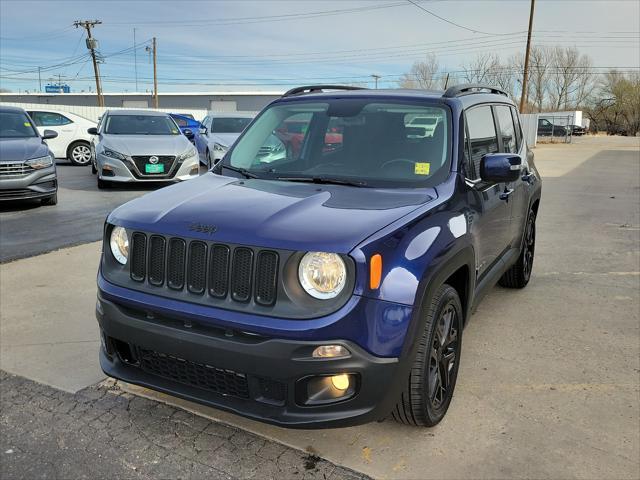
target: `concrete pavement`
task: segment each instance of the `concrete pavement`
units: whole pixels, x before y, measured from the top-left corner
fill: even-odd
[[[536,257],[531,284],[522,292],[496,288],[483,301],[464,333],[462,363],[454,399],[446,419],[435,429],[412,429],[390,421],[346,429],[317,431],[293,431],[272,427],[140,389],[134,391],[263,435],[301,450],[310,450],[333,462],[379,478],[640,478],[640,146],[637,138],[583,138],[573,144],[545,145],[536,149],[537,163],[544,177],[543,196],[539,217]],[[73,391],[94,382],[101,375],[97,369],[97,335],[93,313],[98,244],[90,244],[0,266],[0,368]],[[84,371],[75,380],[65,379],[74,371]],[[70,339],[78,344],[73,348],[64,346]],[[50,342],[51,347],[29,345]]]

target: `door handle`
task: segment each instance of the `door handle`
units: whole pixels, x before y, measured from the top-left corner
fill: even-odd
[[[509,189],[505,188],[505,190],[500,194],[499,198],[502,200],[508,201],[509,197],[514,191],[514,189]]]

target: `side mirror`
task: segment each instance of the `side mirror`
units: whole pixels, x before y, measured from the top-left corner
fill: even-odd
[[[207,128],[205,126],[201,126],[199,129],[199,134],[202,135],[206,135],[207,133]]]
[[[483,156],[480,163],[480,176],[482,181],[490,183],[512,182],[518,179],[521,173],[522,158],[518,154],[502,153],[491,153]]]
[[[92,127],[88,129],[87,132],[88,133],[91,135],[98,135],[98,131],[96,127]]]
[[[192,130],[187,128],[186,127],[183,131],[183,134],[190,140],[192,140],[194,138],[194,134]]]
[[[57,131],[49,130],[48,129],[43,131],[42,137],[44,140],[56,138],[58,135]]]

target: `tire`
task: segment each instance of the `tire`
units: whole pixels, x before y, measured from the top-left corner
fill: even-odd
[[[42,199],[41,202],[42,205],[51,206],[56,205],[57,203],[57,193],[55,194],[50,196]]]
[[[213,161],[212,161],[209,149],[208,148],[206,152],[207,162],[207,169],[208,171],[212,169],[213,165]]]
[[[427,316],[425,326],[419,341],[417,351],[410,372],[408,380],[391,414],[395,421],[408,425],[431,427],[439,423],[445,415],[449,407],[455,387],[460,359],[462,337],[463,311],[457,291],[447,284],[443,284],[436,292],[430,304],[424,307],[422,314]],[[447,374],[447,385],[443,389],[442,380],[445,369]],[[445,340],[441,341],[444,332]]]
[[[94,175],[98,173],[98,171],[96,167],[96,165],[93,160],[91,163],[91,170]]]
[[[97,180],[97,185],[98,189],[103,190],[109,188],[110,186],[109,182],[103,180],[98,177]]]
[[[73,164],[77,166],[86,166],[93,162],[92,161],[91,149],[89,143],[82,141],[76,141],[69,146],[67,150],[67,159]]]
[[[534,259],[535,247],[535,227],[536,213],[531,209],[529,212],[525,229],[522,249],[516,263],[509,268],[503,275],[499,281],[500,285],[507,288],[524,288],[528,283],[530,279]]]

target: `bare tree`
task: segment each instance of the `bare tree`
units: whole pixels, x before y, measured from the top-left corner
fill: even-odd
[[[593,84],[592,62],[589,56],[582,54],[574,47],[564,47],[558,46],[553,49],[552,61],[548,80],[550,107],[556,110],[576,108],[585,101]]]
[[[610,134],[619,134],[636,135],[640,130],[640,73],[626,75],[615,70],[611,70],[602,76],[598,84],[595,95],[591,96],[591,103],[587,109],[587,114],[594,123],[594,129],[599,130],[604,129]]]
[[[429,52],[426,56],[425,60],[414,62],[409,72],[402,75],[398,83],[401,88],[435,89],[440,87],[439,80],[439,71],[440,67],[435,55]]]

